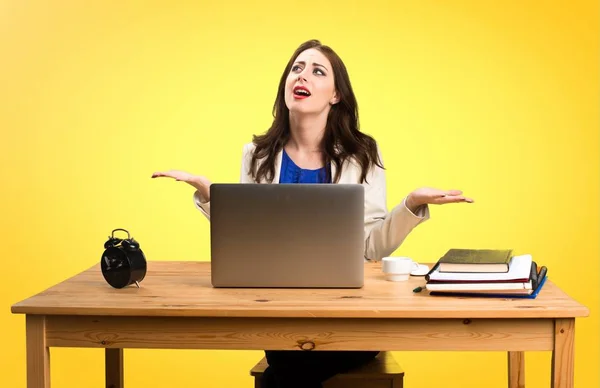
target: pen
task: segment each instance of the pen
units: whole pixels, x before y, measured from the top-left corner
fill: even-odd
[[[538,285],[540,284],[547,274],[547,268],[546,266],[542,266],[538,275]]]
[[[413,289],[413,293],[417,293],[422,291],[423,290],[425,286],[418,286],[420,287],[415,287],[417,288]]]

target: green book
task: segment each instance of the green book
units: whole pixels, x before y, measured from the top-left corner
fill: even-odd
[[[509,268],[509,264],[512,257],[512,250],[508,249],[451,249],[438,260],[438,268],[440,272],[463,272],[474,273],[488,272],[497,273],[508,272]]]

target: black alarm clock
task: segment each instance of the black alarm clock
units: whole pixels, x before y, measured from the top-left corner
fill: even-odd
[[[101,258],[101,270],[105,280],[113,287],[120,289],[135,283],[139,289],[139,283],[145,278],[147,267],[147,262],[138,242],[132,238],[127,230],[123,229],[114,229],[104,245],[105,250]],[[116,238],[114,235],[116,231],[123,231],[127,233],[127,239]]]

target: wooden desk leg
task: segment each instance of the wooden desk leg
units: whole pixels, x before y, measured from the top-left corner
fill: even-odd
[[[525,355],[523,351],[508,351],[508,388],[525,388]]]
[[[105,351],[105,370],[106,388],[124,388],[123,360],[123,349],[110,349],[106,348]]]
[[[49,349],[46,345],[45,316],[27,314],[26,317],[26,342],[27,364],[27,388],[50,388],[50,354]]]
[[[574,344],[575,322],[575,318],[569,318],[565,319],[555,319],[554,342],[554,347],[552,355],[552,365],[551,388],[574,388]]]

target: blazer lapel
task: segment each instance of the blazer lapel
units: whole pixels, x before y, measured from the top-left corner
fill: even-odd
[[[273,183],[279,183],[280,179],[280,173],[282,161],[282,155],[283,153],[281,149],[276,156],[274,165],[275,169]]]
[[[335,179],[337,169],[335,163],[331,162],[330,165],[331,179],[333,183],[334,177]]]

